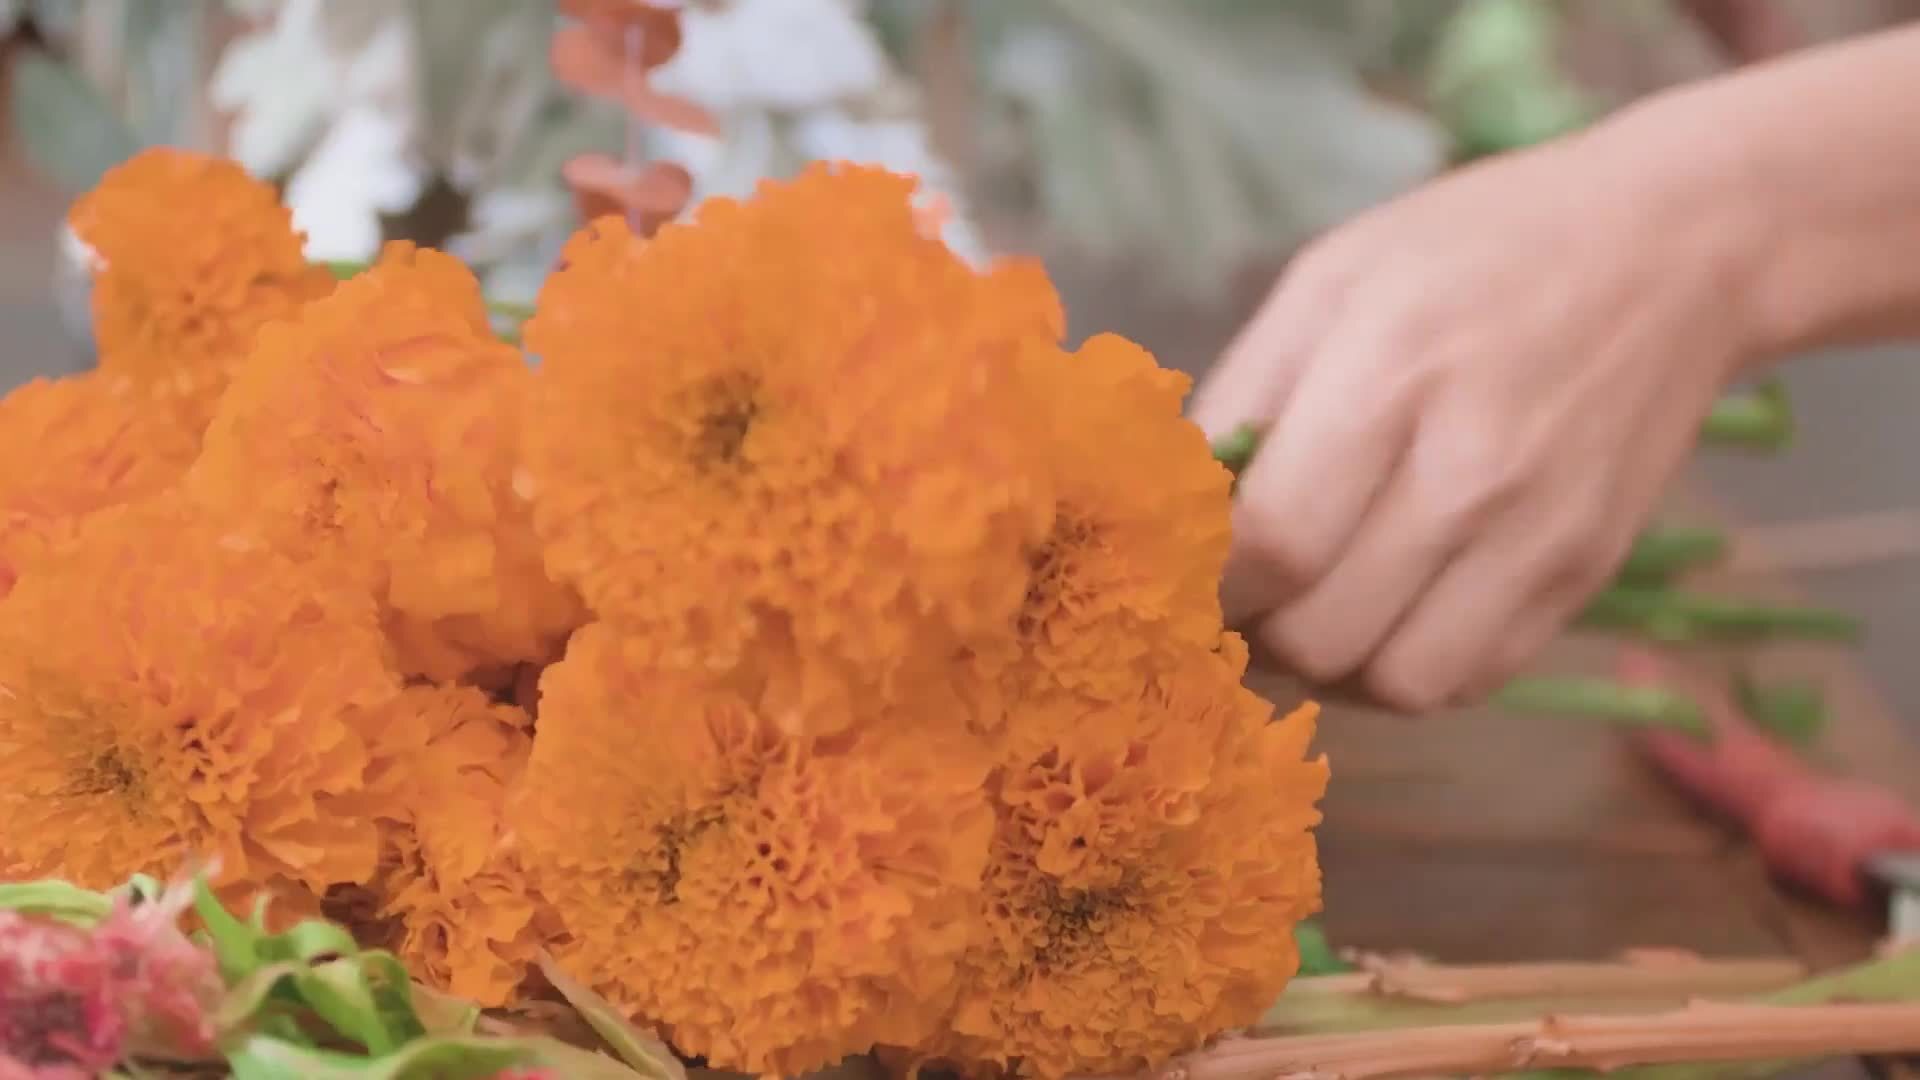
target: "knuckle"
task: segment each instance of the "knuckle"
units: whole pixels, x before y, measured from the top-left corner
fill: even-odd
[[[1421,517],[1442,535],[1453,538],[1470,534],[1512,500],[1515,495],[1511,481],[1503,476],[1491,476],[1481,473],[1464,473],[1452,481],[1437,476],[1419,487],[1419,506]]]
[[[1603,501],[1595,499],[1580,499],[1565,506],[1558,515],[1558,520],[1547,536],[1548,552],[1555,566],[1572,581],[1605,574],[1616,557],[1624,554],[1618,528]]]
[[[1294,673],[1314,683],[1321,684],[1334,682],[1351,674],[1358,665],[1358,657],[1332,637],[1313,633],[1311,628],[1302,629],[1290,621],[1276,620],[1265,634],[1267,647]]]
[[[1303,585],[1317,580],[1328,566],[1332,553],[1329,546],[1317,539],[1312,530],[1303,527],[1299,518],[1279,508],[1258,504],[1247,504],[1237,516],[1236,528],[1245,551],[1252,555],[1259,569],[1290,585]]]
[[[1529,473],[1523,455],[1512,453],[1491,433],[1465,433],[1448,435],[1442,445],[1420,455],[1417,492],[1426,518],[1441,528],[1456,532],[1478,525],[1518,499],[1529,489]]]

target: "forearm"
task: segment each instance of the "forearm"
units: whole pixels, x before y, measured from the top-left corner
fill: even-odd
[[[1710,223],[1695,234],[1698,252],[1733,289],[1726,317],[1744,320],[1745,364],[1756,367],[1806,348],[1920,334],[1920,27],[1831,46],[1649,99],[1597,127],[1588,137],[1653,184],[1667,187]]]

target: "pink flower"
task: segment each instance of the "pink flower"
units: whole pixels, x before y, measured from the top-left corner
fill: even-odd
[[[180,932],[179,919],[192,897],[190,888],[174,887],[156,897],[137,902],[123,895],[107,917],[89,929],[0,909],[0,1080],[61,1080],[91,1077],[116,1064],[135,1048],[189,1058],[213,1050],[213,1012],[222,990],[214,958]]]
[[[0,1080],[60,1080],[91,1077],[113,1066],[122,1057],[127,1024],[116,1002],[117,987],[106,955],[85,931],[61,923],[31,919],[10,911],[0,911]]]
[[[133,1043],[143,1050],[164,1050],[171,1056],[192,1057],[212,1052],[216,1037],[212,1018],[224,988],[212,953],[191,941],[179,928],[181,915],[192,902],[192,887],[182,884],[169,887],[161,895],[136,903],[122,896],[109,916],[91,934],[96,948],[107,958],[117,994],[124,1005]]]

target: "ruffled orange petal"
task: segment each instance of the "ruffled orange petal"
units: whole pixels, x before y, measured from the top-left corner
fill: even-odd
[[[743,203],[710,199],[692,226],[669,226],[644,244],[616,219],[598,220],[571,242],[525,334],[540,359],[527,453],[537,527],[556,576],[578,587],[596,614],[648,632],[668,665],[723,669],[752,653],[755,641],[790,641],[809,666],[785,709],[800,725],[843,726],[853,697],[942,677],[952,651],[981,635],[1003,636],[1024,596],[1027,555],[1045,537],[1055,502],[1028,458],[1034,409],[1011,359],[1056,332],[1058,303],[1043,281],[1018,268],[976,272],[915,226],[911,181],[879,171],[818,166]]]
[[[916,1042],[933,1032],[951,996],[955,959],[974,938],[976,893],[992,818],[981,790],[988,761],[975,743],[914,725],[911,714],[865,728],[861,737],[826,740],[785,735],[740,686],[653,669],[604,623],[576,633],[567,658],[546,673],[535,751],[511,813],[523,856],[566,928],[554,951],[562,967],[647,1021],[664,1027],[680,1051],[706,1056],[718,1067],[796,1075],[883,1042]]]
[[[528,503],[514,489],[521,419],[531,377],[519,353],[492,335],[477,281],[452,257],[397,243],[371,268],[292,320],[263,331],[247,368],[236,378],[206,436],[205,452],[185,479],[190,497],[222,520],[245,522],[294,558],[326,561],[381,597],[408,671],[448,679],[480,667],[547,659],[579,617],[577,601],[537,569]]]
[[[0,400],[0,459],[20,464],[0,471],[0,596],[45,553],[70,539],[90,513],[161,491],[180,477],[198,449],[198,437],[167,411],[153,408],[126,378],[97,372],[54,380],[36,379],[15,388]]]
[[[196,431],[204,427],[232,372],[246,357],[260,327],[288,317],[333,288],[332,275],[304,259],[302,238],[272,187],[251,177],[233,161],[167,148],[147,149],[112,170],[72,208],[68,222],[98,261],[92,284],[93,329],[102,372],[125,378]]]
[[[372,761],[367,734],[354,718],[398,692],[369,597],[324,575],[313,574],[245,534],[226,531],[176,501],[147,501],[95,514],[76,540],[24,578],[0,606],[0,809],[14,854],[36,874],[62,877],[90,887],[109,887],[135,872],[171,873],[186,859],[217,858],[229,886],[262,890],[287,881],[314,892],[373,873],[379,830],[358,811]]]
[[[1313,835],[1327,774],[1324,761],[1306,758],[1315,715],[1310,707],[1274,723],[1270,706],[1240,685],[1247,653],[1230,635],[1214,650],[1192,650],[1168,671],[1137,685],[1132,700],[1118,705],[1064,695],[1026,700],[1010,714],[998,805],[1000,821],[990,856],[981,915],[990,932],[962,961],[962,988],[949,1027],[918,1049],[923,1057],[955,1062],[972,1071],[1008,1069],[1050,1080],[1077,1074],[1125,1074],[1151,1068],[1220,1031],[1249,1024],[1276,998],[1298,965],[1292,927],[1319,906],[1320,882]]]

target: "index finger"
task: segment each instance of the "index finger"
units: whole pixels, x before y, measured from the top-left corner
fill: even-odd
[[[1347,324],[1303,356],[1298,374],[1252,462],[1240,478],[1234,511],[1233,544],[1222,594],[1227,617],[1235,622],[1275,607],[1311,588],[1336,562],[1406,453],[1417,417],[1414,381],[1381,377],[1392,370],[1396,325],[1371,319]]]
[[[1189,411],[1190,417],[1211,439],[1217,441],[1246,426],[1267,427],[1297,383],[1305,352],[1319,322],[1284,277],[1278,287],[1272,292],[1226,348],[1195,389]]]

